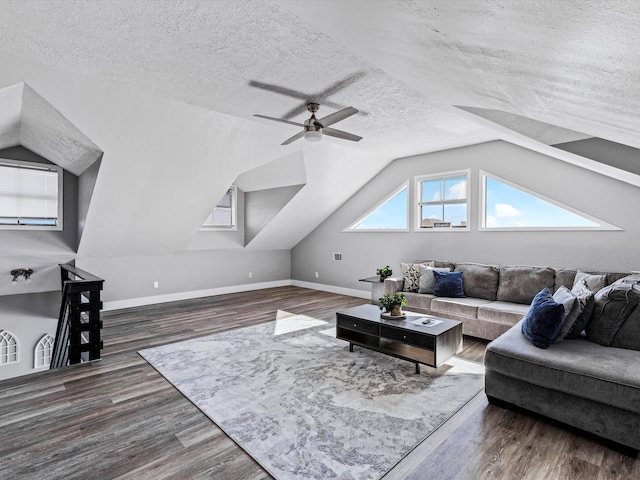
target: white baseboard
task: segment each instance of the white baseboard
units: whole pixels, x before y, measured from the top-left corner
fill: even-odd
[[[292,285],[291,280],[274,281],[230,286],[203,290],[183,292],[161,295],[128,299],[116,301],[106,301],[103,305],[103,311],[115,310],[176,301],[193,299],[197,298],[256,290]]]
[[[366,291],[335,286],[295,280],[291,280],[291,285],[310,289],[319,290],[339,294],[356,297],[360,298],[371,299],[371,291]]]
[[[371,293],[367,291],[352,289],[317,283],[294,280],[285,280],[229,286],[203,290],[183,292],[161,295],[113,301],[105,301],[103,305],[103,311],[117,310],[127,308],[184,300],[234,293],[286,286],[295,286],[366,299],[371,300]]]

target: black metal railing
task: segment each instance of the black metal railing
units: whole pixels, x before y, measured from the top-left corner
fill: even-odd
[[[51,369],[67,365],[101,359],[100,352],[102,348],[100,312],[102,308],[101,293],[103,288],[104,280],[93,275],[70,264],[61,264],[62,299],[59,319],[50,366]]]

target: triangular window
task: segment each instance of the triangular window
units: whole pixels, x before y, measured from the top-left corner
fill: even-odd
[[[522,230],[579,230],[583,229],[598,230],[621,230],[615,226],[522,187],[485,173],[481,175],[483,196],[482,223],[482,229],[487,230],[501,229]]]
[[[392,192],[345,230],[348,231],[408,231],[408,182],[406,182]]]

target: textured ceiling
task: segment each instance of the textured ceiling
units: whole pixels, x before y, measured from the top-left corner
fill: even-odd
[[[233,0],[168,2],[160,0],[92,2],[68,0],[8,0],[0,3],[0,49],[5,63],[0,75],[0,102],[8,86],[25,81],[106,152],[82,240],[88,252],[182,251],[197,233],[201,217],[229,183],[247,172],[260,171],[260,176],[244,175],[253,191],[273,185],[286,162],[305,162],[295,176],[305,176],[305,186],[251,243],[254,248],[291,248],[393,158],[503,138],[540,150],[542,144],[596,136],[638,149],[640,124],[640,34],[640,4],[635,2],[567,1],[404,0],[372,1],[360,0]],[[299,141],[285,148],[278,145],[297,132],[296,127],[254,118],[255,113],[301,121],[308,117],[302,108],[307,100],[321,101],[320,117],[350,105],[362,111],[335,127],[365,137],[359,144],[328,138],[316,145]],[[174,235],[154,228],[159,204],[145,205],[145,199],[162,202],[171,188],[176,193],[171,204],[181,215]],[[14,132],[16,105],[0,113],[0,135]],[[203,175],[219,174],[210,183],[179,173],[177,169],[197,169]],[[107,193],[119,189],[122,195],[115,200]],[[153,171],[159,165],[167,166],[162,173]],[[99,230],[109,224],[109,235]]]
[[[0,109],[3,117],[0,121],[0,149],[21,145],[40,155],[76,175],[80,175],[102,155],[102,151],[59,112],[35,91],[25,84],[16,84],[0,90]]]

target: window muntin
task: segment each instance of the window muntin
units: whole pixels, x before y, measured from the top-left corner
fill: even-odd
[[[202,229],[207,230],[233,230],[237,229],[237,215],[236,208],[237,198],[236,187],[232,185],[218,202],[203,224]]]
[[[0,229],[61,229],[62,209],[62,183],[63,177],[62,168],[52,165],[4,159],[0,159]]]
[[[468,230],[469,218],[468,198],[469,194],[469,174],[467,170],[463,172],[453,172],[442,174],[418,177],[416,181],[416,189],[418,193],[417,230],[450,230],[455,229]]]
[[[408,231],[408,212],[409,186],[407,181],[388,195],[380,202],[351,225],[344,231]]]
[[[481,172],[481,230],[620,230],[615,226],[567,206],[501,178]]]
[[[2,330],[4,331],[0,331],[0,365],[6,364],[17,363],[19,359],[18,356],[19,353],[18,348],[18,343],[17,338],[13,334],[6,330]]]
[[[46,333],[37,344],[34,351],[34,368],[44,368],[50,366],[51,360],[54,344],[54,337]]]

